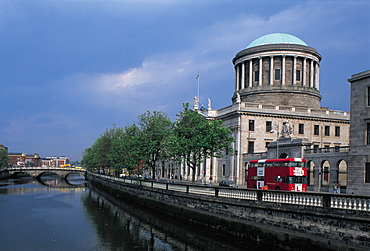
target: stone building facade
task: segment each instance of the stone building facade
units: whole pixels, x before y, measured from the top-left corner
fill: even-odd
[[[351,83],[351,124],[350,133],[351,135],[350,140],[349,163],[348,184],[347,193],[351,194],[370,195],[370,70],[352,75],[348,81]]]
[[[256,39],[245,48],[236,54],[232,61],[235,75],[234,92],[231,96],[232,105],[216,110],[212,109],[209,100],[207,109],[199,109],[198,98],[194,98],[194,110],[197,110],[208,119],[220,119],[226,127],[230,129],[235,140],[232,146],[233,152],[224,152],[221,159],[205,159],[197,169],[195,175],[198,182],[209,182],[211,176],[214,183],[224,180],[233,180],[241,187],[245,187],[249,161],[257,159],[272,158],[308,158],[308,183],[314,191],[329,191],[329,185],[340,180],[343,185],[347,186],[348,162],[348,153],[350,125],[350,112],[333,110],[321,106],[320,83],[320,67],[321,55],[313,48],[297,37],[288,34],[274,33]],[[184,166],[178,167],[171,163],[161,163],[158,169],[162,177],[178,177],[191,180],[192,170]]]
[[[321,96],[319,90],[320,85],[319,74],[321,56],[317,51],[295,36],[279,33],[275,33],[258,38],[237,54],[233,59],[235,73],[234,92],[231,99],[233,103],[229,106],[218,110],[213,110],[209,106],[207,111],[201,111],[208,119],[221,119],[226,127],[231,129],[232,135],[235,139],[232,153],[224,153],[224,158],[205,161],[196,174],[199,180],[207,181],[211,175],[215,182],[222,180],[235,180],[239,186],[245,185],[249,161],[253,159],[268,158],[303,157],[306,149],[337,148],[349,145],[349,138],[350,114],[344,111],[331,110],[320,106]],[[315,169],[314,165],[320,166],[324,163],[312,163],[312,173]],[[327,180],[326,185],[331,181]]]

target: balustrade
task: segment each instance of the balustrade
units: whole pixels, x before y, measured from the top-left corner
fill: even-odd
[[[148,187],[192,194],[199,194],[203,195],[221,197],[255,201],[258,200],[271,203],[288,204],[316,207],[326,207],[341,210],[349,210],[370,212],[370,197],[349,195],[337,195],[325,193],[295,192],[250,189],[228,188],[213,186],[200,186],[185,184],[166,183],[153,181],[133,179],[118,178],[91,173],[91,175],[107,180],[117,181],[122,183],[126,183]]]

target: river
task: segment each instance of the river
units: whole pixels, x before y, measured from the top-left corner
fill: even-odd
[[[155,251],[182,250],[242,250],[227,241],[208,234],[198,228],[183,225],[162,215],[156,215],[146,209],[136,208],[129,205],[117,206],[107,199],[107,196],[89,187],[87,182],[77,175],[66,181],[54,176],[48,176],[39,181],[29,178],[11,179],[0,181],[0,250],[14,251],[73,250],[151,250]]]

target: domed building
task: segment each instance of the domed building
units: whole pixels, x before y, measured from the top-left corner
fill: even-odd
[[[320,106],[321,96],[319,91],[320,83],[319,77],[321,56],[319,52],[297,37],[282,33],[274,33],[259,38],[251,42],[247,47],[236,54],[232,61],[235,72],[234,92],[231,98],[233,104],[218,110],[214,110],[209,106],[207,111],[199,111],[209,119],[221,119],[224,125],[231,129],[235,141],[232,153],[225,152],[223,159],[206,159],[195,175],[200,180],[207,181],[212,176],[214,183],[223,180],[235,180],[239,186],[244,186],[250,160],[266,158],[306,157],[310,156],[318,161],[309,161],[309,185],[327,186],[332,180],[341,180],[343,186],[346,181],[346,164],[342,159],[329,161],[317,157],[317,152],[334,152],[349,145],[349,125],[350,117],[348,112],[332,110]],[[182,170],[181,174],[185,177],[190,174],[190,170]],[[194,108],[198,109],[195,101]]]
[[[321,96],[319,92],[319,64],[321,60],[321,55],[314,49],[310,47],[300,39],[294,36],[282,33],[274,33],[256,39],[234,57],[233,62],[235,69],[235,94],[232,101],[237,102],[237,94],[239,94],[242,102],[253,102],[262,104],[311,107],[316,108],[320,107]]]

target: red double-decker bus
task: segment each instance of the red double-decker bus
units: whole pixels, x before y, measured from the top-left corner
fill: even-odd
[[[247,188],[267,189],[272,190],[299,191],[298,192],[306,191],[307,187],[307,177],[306,160],[301,158],[287,158],[285,159],[268,159],[254,160],[250,161],[250,165],[248,170],[247,181]]]

